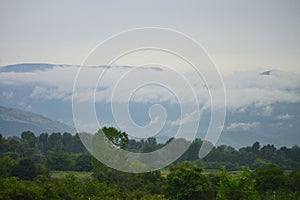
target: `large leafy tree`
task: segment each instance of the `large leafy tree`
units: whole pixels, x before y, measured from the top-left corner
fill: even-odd
[[[128,135],[124,132],[122,132],[113,127],[103,127],[102,130],[105,135],[110,141],[111,142],[117,147],[122,148],[120,149],[125,149],[126,145],[127,147],[128,139]]]
[[[94,176],[99,180],[103,182],[112,182],[119,183],[123,180],[120,179],[125,179],[126,175],[126,173],[122,173],[110,168],[103,164],[99,161],[94,158],[92,160],[93,172]],[[107,137],[114,147],[123,149],[126,148],[128,141],[128,137],[126,133],[118,130],[113,127],[104,127],[95,134],[99,134],[99,136],[103,132],[106,137]],[[109,160],[109,157],[114,155],[109,155],[108,158]],[[95,139],[100,139],[97,137],[95,137]]]
[[[170,167],[170,174],[167,176],[165,184],[163,188],[165,196],[171,199],[181,200],[190,199],[188,200],[205,199],[213,199],[213,193],[212,186],[206,175],[201,174],[202,170],[196,166],[190,168],[188,161],[183,165]]]
[[[256,188],[259,192],[263,193],[276,191],[285,189],[287,186],[287,177],[288,176],[284,175],[284,170],[275,166],[276,165],[268,165],[266,166],[260,167],[256,169],[253,173],[254,173],[254,177],[256,180]]]

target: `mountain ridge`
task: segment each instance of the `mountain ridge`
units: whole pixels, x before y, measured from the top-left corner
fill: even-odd
[[[19,135],[24,131],[31,131],[37,133],[35,134],[40,134],[44,132],[52,133],[53,132],[65,132],[74,133],[75,129],[63,123],[32,112],[24,111],[20,109],[5,107],[0,105],[0,132],[5,136],[15,136]]]

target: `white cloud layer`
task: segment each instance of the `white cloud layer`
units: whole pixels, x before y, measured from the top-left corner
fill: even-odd
[[[257,71],[253,71],[237,72],[228,76],[224,77],[224,82],[226,87],[227,95],[227,108],[232,109],[239,109],[245,107],[249,105],[253,105],[259,107],[264,107],[262,114],[267,115],[272,114],[272,109],[268,106],[274,103],[281,102],[294,103],[300,101],[300,78],[299,74],[297,74],[273,70],[275,71],[270,71],[270,75],[264,75]]]
[[[90,101],[94,99],[94,94],[97,102],[102,102],[119,101],[123,103],[128,101],[127,90],[135,88],[135,92],[131,94],[130,99],[132,101],[145,103],[146,102],[166,102],[175,103],[179,101],[177,97],[181,97],[181,103],[189,103],[191,98],[191,92],[195,92],[200,104],[210,105],[210,97],[209,92],[205,85],[205,82],[194,74],[190,73],[181,74],[171,73],[165,70],[150,69],[144,68],[137,69],[130,67],[110,67],[103,75],[96,90],[95,89],[99,76],[108,68],[101,67],[90,67],[85,72],[85,78],[81,80],[80,85],[81,90],[76,93],[76,99],[82,101]],[[237,72],[223,77],[227,96],[227,110],[243,111],[249,105],[263,108],[261,115],[268,116],[272,114],[272,109],[271,105],[277,102],[287,102],[289,103],[300,102],[300,78],[299,74],[273,70],[269,72],[263,73],[257,70],[251,71]],[[76,66],[57,66],[43,71],[25,72],[0,72],[0,84],[18,85],[35,84],[36,86],[28,97],[35,99],[60,99],[71,100],[74,81],[79,68]],[[141,84],[144,80],[152,80],[156,82],[169,85],[162,86],[158,84],[148,85],[134,85]],[[9,98],[13,93],[7,91],[2,92],[3,98]],[[179,75],[183,75],[192,87],[187,88],[186,81]],[[223,88],[215,87],[211,87],[210,90],[220,90]],[[118,91],[112,99],[111,95],[114,90]],[[115,86],[119,86],[123,89],[118,90]],[[215,101],[215,106],[222,102]]]

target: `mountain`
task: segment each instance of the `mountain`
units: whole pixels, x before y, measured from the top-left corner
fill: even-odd
[[[23,131],[27,131],[28,130],[38,134],[45,132],[49,133],[56,132],[66,132],[73,133],[75,132],[74,128],[72,128],[60,122],[52,120],[41,115],[38,115],[31,112],[28,112],[17,109],[9,108],[1,106],[0,107],[0,133],[4,135],[5,136],[13,136],[20,135]]]
[[[46,64],[30,63],[26,63],[21,65],[20,64],[10,65],[3,67],[0,68],[0,72],[32,72],[36,71],[43,70],[51,69],[54,65],[50,64]]]
[[[253,70],[240,71],[222,76],[225,86],[227,99],[226,106],[226,118],[221,136],[217,144],[226,144],[238,148],[258,141],[262,144],[271,143],[277,146],[287,146],[300,145],[300,75],[296,73],[264,68]],[[140,127],[145,127],[153,120],[154,125],[163,119],[158,116],[165,114],[157,107],[151,107],[155,104],[159,104],[164,108],[166,116],[166,122],[160,133],[154,136],[164,141],[171,137],[173,137],[181,123],[185,123],[183,128],[189,128],[189,123],[193,122],[195,112],[182,115],[180,105],[168,90],[160,90],[157,85],[152,87],[140,87],[132,96],[130,102],[123,102],[129,98],[122,96],[127,87],[134,85],[135,81],[151,77],[155,78],[159,77],[172,82],[172,78],[164,68],[156,67],[140,67],[128,66],[92,66],[87,69],[87,77],[81,84],[88,88],[79,93],[82,116],[85,118],[83,122],[84,131],[93,133],[99,124],[94,123],[89,124],[90,114],[86,114],[85,105],[88,101],[89,87],[94,85],[93,81],[88,76],[100,73],[105,70],[106,74],[102,78],[95,93],[95,113],[98,118],[100,126],[116,125],[116,117],[112,111],[110,95],[118,81],[124,86],[124,90],[117,94],[114,103],[118,106],[127,106],[133,122]],[[0,67],[0,106],[11,107],[39,114],[62,122],[71,127],[75,127],[73,123],[72,97],[73,88],[79,67],[75,65],[63,65],[32,63],[18,64]],[[195,90],[202,107],[199,125],[199,137],[203,139],[211,118],[211,111],[209,106],[205,108],[210,97],[202,82],[197,82],[194,72],[186,75],[191,85],[195,85]],[[116,126],[130,134],[130,119],[126,119],[127,112],[122,112],[117,121],[122,127]],[[38,133],[42,132],[39,128],[46,124],[32,125]],[[174,87],[181,88],[182,84],[173,80]],[[42,131],[52,132],[53,127],[61,127],[52,125],[47,129]],[[181,90],[178,96],[185,96],[185,90]],[[6,127],[14,128],[14,124],[6,123]],[[130,72],[135,72],[132,76],[122,76]],[[19,134],[19,130],[14,130],[8,134],[14,133]],[[190,101],[186,100],[183,105],[188,105]],[[18,127],[29,124],[23,122]],[[0,132],[4,133],[2,124]],[[217,86],[211,90],[218,90]],[[124,77],[126,81],[122,82]]]

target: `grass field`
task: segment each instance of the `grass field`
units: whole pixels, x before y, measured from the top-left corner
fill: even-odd
[[[206,174],[213,174],[218,173],[222,170],[210,169],[203,169],[203,172],[201,173]],[[160,170],[161,171],[161,175],[164,177],[165,177],[170,173],[169,169],[165,168]],[[236,171],[231,171],[228,173],[235,174],[238,172]]]
[[[92,178],[92,172],[86,172],[70,171],[51,171],[51,177],[54,178],[63,178],[67,176],[68,175],[72,174],[76,177],[82,180],[91,180]]]
[[[51,173],[51,177],[56,178],[63,178],[67,176],[68,175],[72,174],[76,177],[82,180],[88,180],[92,179],[92,172],[87,172],[69,171],[52,171]],[[216,173],[220,172],[220,170],[210,169],[204,169],[203,172],[203,174],[207,174]],[[166,177],[170,172],[169,169],[164,168],[166,169],[160,169],[162,177]],[[228,173],[235,174],[236,174],[237,171],[232,171]]]
[[[72,174],[76,177],[82,180],[91,180],[92,178],[92,172],[87,172],[69,171],[52,171],[51,173],[51,177],[54,178],[63,178],[67,176],[68,175]],[[203,169],[203,174],[215,174],[221,172],[221,170],[211,169]],[[166,177],[170,172],[169,169],[164,168],[166,169],[160,169],[162,177]],[[229,173],[233,175],[237,175],[239,173],[237,172],[242,172],[240,171],[229,171]],[[286,169],[284,173],[287,175],[291,173],[291,171]]]

